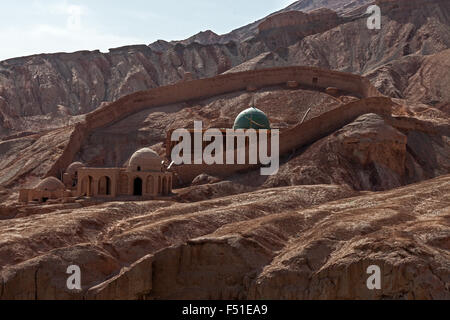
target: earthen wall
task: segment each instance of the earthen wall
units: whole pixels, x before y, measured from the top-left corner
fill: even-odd
[[[393,104],[395,103],[389,98],[383,97],[372,97],[353,102],[338,108],[322,114],[306,122],[280,133],[280,156],[288,154],[304,146],[312,143],[326,136],[350,123],[363,114],[371,113],[375,113],[385,117],[390,117]],[[258,167],[254,165],[182,165],[175,168],[175,174],[174,183],[181,184],[185,184],[189,183],[200,174],[203,173],[224,178],[240,171],[245,171]]]
[[[370,83],[367,79],[357,75],[311,67],[294,66],[296,67],[288,67],[246,71],[242,72],[225,74],[210,78],[182,82],[145,91],[138,92],[121,98],[111,104],[105,105],[86,115],[86,120],[75,126],[68,143],[63,153],[48,172],[46,176],[57,176],[72,163],[82,144],[91,132],[99,128],[110,125],[144,109],[187,101],[207,98],[232,92],[245,90],[251,86],[260,88],[277,85],[284,85],[291,81],[296,81],[300,84],[315,87],[320,90],[329,87],[334,87],[354,94],[362,98],[382,95]]]

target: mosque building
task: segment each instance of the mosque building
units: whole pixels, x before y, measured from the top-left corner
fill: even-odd
[[[270,122],[266,114],[263,111],[253,106],[241,112],[236,118],[232,129],[237,130],[241,129],[245,130],[249,129],[262,130],[271,130]],[[172,152],[173,148],[176,146],[177,142],[171,141],[171,137],[174,130],[172,130],[167,133],[166,144],[166,157],[171,160]],[[191,136],[192,148],[194,150],[194,137],[195,129],[187,129]],[[210,142],[203,141],[203,151]],[[226,129],[219,129],[222,133],[225,138]],[[224,138],[224,151],[226,148],[227,140]],[[246,146],[248,149],[248,138],[246,138]],[[206,134],[207,129],[203,129],[203,134]]]
[[[83,197],[94,198],[113,199],[127,197],[145,199],[158,199],[172,196],[173,172],[164,165],[164,161],[156,152],[149,148],[144,148],[135,152],[123,167],[113,168],[98,168],[86,167],[82,162],[75,162],[69,165],[62,176],[62,181],[54,177],[47,177],[33,188],[29,189],[21,189],[19,193],[19,202],[36,202],[41,203],[54,200],[62,199],[67,201]],[[258,130],[265,129],[270,130],[270,123],[268,117],[260,110],[254,107],[250,107],[239,114],[235,120],[233,129],[253,129]],[[169,160],[174,143],[170,141],[171,132],[167,133],[168,138],[166,148]],[[220,129],[223,133],[227,129]],[[193,130],[188,131],[193,135]]]
[[[234,124],[233,129],[237,130],[238,129],[253,129],[258,130],[263,129],[270,130],[271,128],[269,120],[265,113],[253,106],[243,111],[239,114],[235,120]]]
[[[49,177],[43,180],[33,189],[21,189],[19,193],[19,200],[23,202],[45,202],[62,198],[81,197],[88,197],[112,199],[119,197],[140,197],[143,199],[156,199],[170,196],[172,192],[172,173],[167,171],[163,164],[163,160],[156,152],[149,148],[144,148],[137,151],[133,154],[125,167],[121,168],[93,168],[85,167],[82,163],[78,162],[72,163],[66,170],[63,176],[63,182],[54,177]]]

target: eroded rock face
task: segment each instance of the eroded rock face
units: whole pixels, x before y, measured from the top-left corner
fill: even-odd
[[[177,194],[175,199],[182,202],[190,202],[203,201],[207,199],[213,199],[253,191],[259,189],[256,187],[230,181],[222,181],[220,182],[211,182],[207,184],[190,186],[179,190]]]
[[[354,11],[354,10],[362,7],[363,9],[365,5],[372,3],[374,1],[368,0],[354,0],[350,1],[344,0],[326,0],[304,1],[300,0],[293,3],[284,10],[285,11],[294,10],[298,10],[308,12],[322,8],[327,8],[332,10],[343,14]]]
[[[321,1],[325,7],[339,10],[341,17],[325,9],[307,13],[284,11],[273,15],[264,20],[237,30],[229,35],[218,36],[210,32],[204,32],[187,40],[172,43],[161,41],[148,46],[130,46],[114,49],[107,53],[82,51],[70,54],[35,55],[30,57],[11,59],[0,63],[0,134],[4,137],[23,131],[29,131],[30,123],[37,131],[78,121],[72,117],[97,109],[103,102],[112,101],[131,93],[181,81],[188,72],[195,78],[210,77],[231,70],[242,70],[272,66],[299,65],[308,65],[363,74],[371,74],[384,65],[411,55],[422,56],[441,52],[450,46],[449,20],[446,14],[450,9],[447,1],[437,0],[430,1],[416,0],[405,9],[386,10],[381,31],[373,32],[365,27],[366,19],[359,10],[343,18],[342,13],[348,9],[363,5],[368,1],[357,1],[342,7],[343,1]],[[379,75],[376,80],[385,93],[395,93],[397,97],[411,97],[427,103],[446,95],[438,79],[426,64],[410,81],[408,77],[401,79],[403,64],[383,76]],[[298,3],[292,5],[290,9],[310,11],[316,8],[316,4]],[[69,112],[56,121],[50,121],[48,115],[57,113],[59,106],[63,106]],[[444,56],[436,56],[433,65],[447,60]],[[258,24],[263,32],[258,33]],[[252,58],[257,60],[247,64]],[[417,91],[417,86],[424,88]]]
[[[450,176],[443,177],[387,192],[359,194],[347,188],[319,185],[270,189],[192,204],[179,204],[164,202],[130,203],[125,204],[113,203],[0,222],[1,259],[2,299],[136,299],[140,298],[169,299],[449,299],[450,263],[449,248],[450,230],[447,226]],[[83,277],[83,288],[79,293],[66,290],[66,268],[73,263],[81,266]],[[378,265],[382,271],[382,290],[373,291],[366,289],[367,267]],[[47,245],[44,249],[41,239],[45,236]]]
[[[268,46],[272,51],[289,45],[294,42],[292,39],[299,38],[303,38],[307,36],[324,32],[338,26],[342,21],[336,12],[325,8],[322,8],[308,13],[304,13],[300,11],[291,11],[283,12],[270,16],[266,19],[258,26],[259,34],[257,38],[264,38],[264,42],[268,44]]]
[[[268,177],[262,177],[256,172],[251,172],[234,177],[232,180],[238,183],[258,188],[297,185],[324,184],[345,184],[357,190],[369,190],[374,191],[387,190],[407,184],[425,180],[447,173],[450,163],[448,129],[438,130],[428,130],[410,118],[403,119],[405,123],[394,120],[385,119],[375,114],[366,114],[329,136],[314,143],[303,150],[298,150],[282,160],[278,174]]]
[[[390,10],[382,12],[383,16],[382,28],[378,31],[369,30],[366,25],[367,19],[360,19],[342,24],[337,27],[327,31],[307,37],[289,47],[288,60],[290,64],[314,65],[332,69],[364,74],[368,73],[386,64],[410,55],[425,55],[436,54],[449,48],[450,42],[448,27],[450,23],[446,14],[450,9],[448,2],[439,0],[431,1],[419,0],[405,10],[397,9],[393,14]],[[421,77],[427,77],[432,76],[426,72]]]
[[[371,168],[373,171],[369,177],[362,178],[365,188],[372,186],[381,188],[385,190],[400,186],[404,180],[406,155],[407,137],[396,129],[387,124],[381,117],[374,114],[368,114],[359,118],[353,123],[345,127],[336,133],[337,142],[340,154],[347,158],[350,162],[354,162],[364,168]]]
[[[192,181],[191,185],[196,186],[198,186],[206,184],[216,183],[220,181],[220,179],[206,174],[202,174],[198,176]]]
[[[446,176],[419,184],[387,192],[354,197],[351,192],[333,186],[297,187],[265,190],[202,203],[202,210],[197,212],[191,204],[174,204],[158,209],[159,204],[134,207],[144,214],[126,218],[119,212],[110,216],[115,205],[59,214],[67,215],[75,224],[84,223],[79,236],[88,237],[95,246],[77,245],[82,240],[64,234],[60,218],[57,223],[48,224],[49,215],[33,221],[26,229],[30,240],[51,228],[59,228],[58,238],[66,241],[63,248],[54,251],[56,243],[49,239],[48,254],[41,250],[38,257],[31,251],[23,252],[21,260],[13,261],[2,253],[3,298],[56,299],[66,298],[131,299],[142,298],[177,299],[315,299],[335,298],[342,299],[406,298],[429,299],[448,299],[449,266],[448,243],[450,232],[445,222],[450,214],[446,205],[450,178]],[[65,283],[64,272],[67,264],[80,263],[85,278],[82,292],[69,294],[64,288]],[[382,291],[371,291],[364,285],[368,276],[366,270],[369,265],[378,265],[382,271]],[[13,230],[2,232],[2,248],[16,249],[21,240],[11,237]],[[95,216],[104,220],[107,224],[84,224]],[[119,273],[120,266],[126,262],[132,265]],[[136,279],[145,279],[134,286],[130,285]],[[170,249],[167,241],[178,245]],[[347,197],[343,200],[326,202],[341,197]],[[6,231],[4,221],[0,228]],[[196,232],[189,231],[195,225]]]
[[[67,145],[71,133],[73,128],[67,127],[64,128],[38,134],[31,134],[26,136],[4,141],[0,141],[0,184],[9,188],[20,185],[32,186],[44,176],[59,157]]]
[[[0,136],[6,137],[0,143],[0,299],[434,299],[450,299],[450,231],[448,227],[450,194],[450,140],[447,66],[449,38],[448,1],[400,1],[383,1],[383,8],[391,8],[379,32],[366,31],[364,19],[356,17],[365,10],[349,13],[348,9],[367,4],[365,0],[355,1],[344,7],[341,0],[299,1],[289,7],[311,10],[322,4],[330,8],[341,8],[339,17],[331,13],[333,19],[343,19],[338,25],[319,30],[309,14],[282,13],[224,36],[204,32],[184,41],[170,43],[159,41],[149,46],[133,46],[116,49],[106,54],[95,52],[33,56],[0,62]],[[366,74],[383,93],[398,98],[391,115],[365,114],[331,134],[283,158],[278,175],[262,177],[258,170],[238,173],[222,181],[210,176],[200,175],[193,185],[177,190],[173,201],[115,202],[87,199],[48,205],[26,205],[17,203],[17,188],[35,185],[62,157],[75,130],[74,124],[83,120],[83,114],[128,93],[170,83],[227,72],[242,71],[291,64],[305,64]],[[301,87],[276,86],[248,92],[239,92],[145,110],[93,131],[75,156],[89,166],[121,166],[138,148],[150,146],[161,155],[165,154],[164,142],[167,130],[192,126],[194,120],[202,120],[206,128],[230,128],[237,114],[248,106],[252,98],[268,116],[273,126],[283,130],[299,123],[310,109],[306,121],[356,99],[345,95],[333,96]],[[73,292],[66,288],[67,268],[78,264],[82,271],[82,290]],[[382,269],[382,290],[367,290],[367,268],[375,264]],[[300,25],[300,35],[291,32]],[[270,44],[273,38],[279,39],[280,43]]]
[[[445,71],[450,68],[449,62],[450,60],[450,49],[424,57],[419,55],[410,55],[389,63],[367,74],[367,76],[378,89],[384,93],[392,97],[403,98],[407,98],[412,101],[420,101],[426,104],[438,106],[445,102],[450,100],[447,89],[450,83],[449,73]]]
[[[449,212],[442,200],[446,197],[439,189],[448,187],[448,176],[415,186],[384,193],[353,198],[322,205],[309,210],[289,212],[225,226],[210,235],[193,240],[177,248],[165,250],[155,255],[153,290],[147,297],[175,299],[186,298],[211,299],[449,299],[448,283],[450,278],[448,248],[449,230],[446,223]],[[372,265],[378,265],[382,271],[382,289],[374,291],[368,290],[366,283],[368,277],[367,268]],[[429,195],[434,193],[438,201],[431,203]],[[203,282],[214,283],[204,287]]]
[[[35,298],[36,286],[38,286],[38,299],[67,298],[66,277],[67,266],[78,264],[83,271],[91,274],[83,277],[83,292],[117,275],[122,267],[128,267],[145,256],[161,250],[210,233],[229,223],[252,219],[274,213],[278,213],[293,207],[304,208],[330,200],[355,195],[355,191],[337,186],[328,186],[308,187],[300,187],[236,195],[231,198],[222,198],[201,203],[183,204],[156,201],[132,203],[107,203],[76,209],[63,209],[16,219],[0,220],[1,237],[0,242],[0,264],[2,268],[0,272],[4,284],[1,299]],[[284,203],[275,203],[280,195],[284,198]],[[35,281],[35,274],[38,269],[41,276]],[[81,292],[71,298],[79,299]],[[255,210],[256,206],[260,206],[260,210]],[[53,280],[48,278],[53,274]]]

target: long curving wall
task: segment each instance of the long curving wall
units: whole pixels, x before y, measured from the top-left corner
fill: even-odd
[[[280,156],[292,153],[295,150],[321,139],[350,123],[360,116],[369,113],[374,113],[390,118],[392,107],[395,103],[390,98],[384,97],[371,97],[350,103],[322,114],[306,122],[284,131],[280,133],[280,148],[279,152]],[[174,184],[183,185],[190,183],[194,178],[203,173],[224,178],[232,175],[238,172],[258,168],[254,165],[195,165],[183,165],[175,168]]]
[[[330,87],[334,87],[346,92],[349,92],[361,98],[376,97],[381,97],[381,94],[366,78],[353,74],[310,67],[295,66],[288,67],[264,69],[225,74],[210,78],[183,82],[136,93],[123,97],[112,103],[99,108],[86,115],[85,121],[77,124],[63,153],[48,172],[46,176],[57,176],[70,165],[86,139],[94,130],[110,125],[145,109],[192,100],[202,99],[237,91],[241,91],[250,88],[260,88],[277,85],[283,85],[290,81],[295,81],[302,85],[314,87],[319,90]]]

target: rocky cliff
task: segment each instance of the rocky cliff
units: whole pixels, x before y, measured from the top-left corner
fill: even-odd
[[[289,11],[280,13],[270,16],[257,26],[260,34],[274,29],[295,28],[303,37],[311,34],[315,34],[332,28],[339,24],[340,20],[338,14],[334,11],[323,8],[321,9],[315,10],[309,13],[304,13],[300,11]]]
[[[275,14],[223,36],[206,31],[186,40],[112,49],[107,53],[96,52],[57,53],[0,61],[0,299],[443,299],[450,300],[450,197],[450,156],[449,1],[381,1],[384,25],[380,31],[366,30],[365,0],[302,0]],[[173,198],[162,201],[106,200],[85,198],[41,204],[18,203],[18,188],[33,186],[48,174],[59,177],[70,162],[78,160],[90,166],[122,166],[136,149],[150,146],[164,157],[167,130],[192,126],[194,120],[201,120],[207,128],[231,128],[236,115],[253,102],[266,113],[273,127],[282,131],[280,169],[273,177],[261,176],[259,170],[212,172],[175,168],[176,178],[191,176],[192,183],[179,183]],[[82,268],[82,290],[67,291],[67,267],[74,264]],[[376,265],[382,270],[381,290],[367,290],[367,266]]]
[[[114,49],[107,53],[85,51],[69,54],[62,53],[41,55],[7,60],[0,63],[0,133],[3,137],[33,128],[54,128],[68,122],[77,122],[71,117],[92,111],[106,101],[113,101],[127,94],[180,81],[188,72],[196,78],[210,77],[234,68],[241,70],[269,66],[298,65],[310,65],[362,74],[370,74],[390,63],[394,63],[402,57],[435,54],[450,47],[449,16],[450,6],[447,1],[436,0],[426,1],[426,6],[418,0],[403,10],[391,9],[384,11],[382,31],[372,31],[365,28],[366,18],[353,15],[343,17],[324,9],[306,14],[295,11],[280,12],[257,24],[251,36],[244,40],[230,35],[226,41],[210,32],[200,34],[188,41],[170,43],[161,41],[148,46],[132,46]],[[385,83],[380,83],[380,89],[387,89],[386,93],[403,90],[402,85],[387,78]],[[61,105],[68,113],[60,117],[62,121],[50,123],[45,120],[45,115],[56,114]],[[301,0],[295,8],[316,9]],[[433,76],[426,68],[419,76],[425,78]],[[330,1],[324,5],[334,8],[336,2]],[[324,14],[331,17],[326,19],[315,19]],[[258,32],[258,26],[272,31]],[[428,89],[437,84],[425,82]],[[246,61],[257,59],[250,67]],[[437,59],[446,59],[438,55]]]
[[[0,299],[318,299],[449,299],[450,271],[448,211],[450,176],[443,176],[437,179],[386,192],[361,194],[345,187],[333,185],[299,186],[264,190],[196,203],[182,204],[163,202],[112,203],[86,207],[72,204],[53,208],[53,212],[37,214],[0,221],[0,283]],[[78,264],[82,271],[82,290],[73,292],[66,289],[67,266]],[[375,264],[382,269],[382,290],[369,291],[366,286],[367,268]]]

